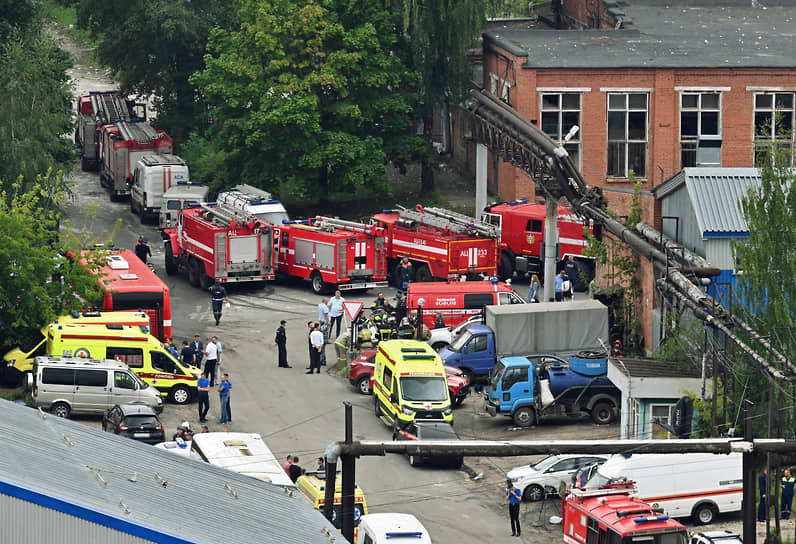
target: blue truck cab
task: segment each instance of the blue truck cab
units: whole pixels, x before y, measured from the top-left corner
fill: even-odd
[[[607,424],[615,420],[618,414],[619,391],[607,377],[607,358],[591,356],[573,356],[567,362],[556,356],[501,357],[490,376],[489,385],[484,390],[485,410],[492,416],[499,414],[511,417],[517,426],[524,427],[536,424],[542,415],[562,410],[571,415],[584,412],[589,413],[596,424]]]
[[[495,365],[496,351],[494,333],[490,327],[478,324],[470,326],[458,336],[454,342],[440,350],[439,355],[445,365],[460,368],[473,382],[473,377],[488,375]]]

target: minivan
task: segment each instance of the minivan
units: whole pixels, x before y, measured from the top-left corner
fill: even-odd
[[[111,360],[63,357],[39,356],[34,359],[33,381],[31,395],[34,407],[41,407],[60,417],[69,417],[72,413],[87,414],[103,414],[117,404],[142,404],[150,407],[159,414],[163,409],[163,400],[159,391],[142,380],[123,363]]]
[[[432,330],[437,312],[441,313],[446,326],[454,326],[481,312],[486,305],[524,304],[525,300],[515,292],[510,283],[506,283],[488,280],[482,281],[448,282],[414,282],[409,284],[407,290],[407,307],[409,311],[415,311],[422,305],[423,323]]]

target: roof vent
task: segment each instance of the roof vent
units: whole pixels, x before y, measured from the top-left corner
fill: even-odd
[[[112,255],[108,257],[108,263],[111,269],[116,270],[124,270],[129,269],[129,263],[120,255]]]

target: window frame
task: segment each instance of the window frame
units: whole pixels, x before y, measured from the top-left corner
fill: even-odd
[[[606,91],[606,125],[607,145],[606,178],[610,180],[629,180],[632,161],[630,151],[631,147],[643,145],[644,149],[643,158],[644,173],[633,170],[633,176],[637,179],[648,179],[649,171],[648,163],[649,157],[650,115],[649,117],[650,91]],[[644,112],[644,135],[642,139],[629,137],[632,129],[630,120],[632,114],[636,114]],[[623,167],[621,172],[611,173],[611,145],[622,145],[623,157]],[[624,121],[623,132],[623,139],[611,139],[611,113],[622,113]],[[636,106],[631,106],[631,100],[632,96],[644,96],[645,104],[643,109]],[[611,106],[612,97],[624,97],[624,105],[621,107]]]
[[[547,91],[539,92],[539,128],[560,145],[563,145],[576,167],[580,170],[582,159],[582,141],[580,136],[582,132],[583,112],[583,93],[579,92],[562,90],[560,91]],[[563,118],[566,113],[577,112],[577,123],[574,123],[582,129],[572,136],[568,142],[564,143],[564,138],[572,126],[564,128]],[[557,117],[556,123],[558,128],[557,134],[553,135],[546,131],[544,119],[545,114],[555,113]],[[564,96],[570,97],[577,96],[577,109],[564,108]],[[553,97],[557,97],[557,105],[554,107],[545,105],[545,97]]]
[[[770,91],[754,91],[752,100],[753,112],[752,133],[753,143],[753,163],[755,167],[761,167],[759,160],[765,157],[763,147],[771,145],[776,149],[788,146],[789,166],[794,166],[794,145],[796,141],[796,132],[794,128],[796,124],[796,91],[772,90]],[[777,133],[778,116],[784,112],[790,112],[790,134],[789,139],[778,138]],[[758,134],[758,114],[770,114],[770,137],[761,138]],[[790,97],[790,108],[777,106],[778,97],[786,95]],[[771,106],[758,106],[758,98],[762,96],[771,96]]]
[[[680,166],[681,168],[697,166],[697,149],[700,139],[705,136],[722,139],[722,103],[723,101],[722,92],[715,90],[689,90],[680,92],[679,105],[679,120]],[[684,113],[696,113],[697,117],[697,121],[696,134],[692,137],[684,137],[683,132],[684,121],[683,119]],[[716,134],[709,134],[703,133],[703,115],[711,114],[717,113],[717,130]],[[706,95],[716,96],[718,99],[718,104],[715,108],[709,107],[703,107],[703,100]],[[693,164],[688,164],[684,161],[685,145],[689,146],[693,145],[693,149],[688,149],[688,153],[693,153]],[[684,105],[684,99],[689,96],[698,98],[696,107],[689,107]]]

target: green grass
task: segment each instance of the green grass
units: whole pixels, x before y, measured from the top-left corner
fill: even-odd
[[[14,389],[0,392],[0,398],[11,401],[22,400],[26,400],[26,392],[24,387],[21,387]]]
[[[73,41],[79,45],[87,47],[95,47],[97,43],[87,30],[78,28],[76,11],[74,6],[65,6],[60,4],[55,0],[42,0],[42,6],[44,18],[56,26],[59,31],[68,35]]]

